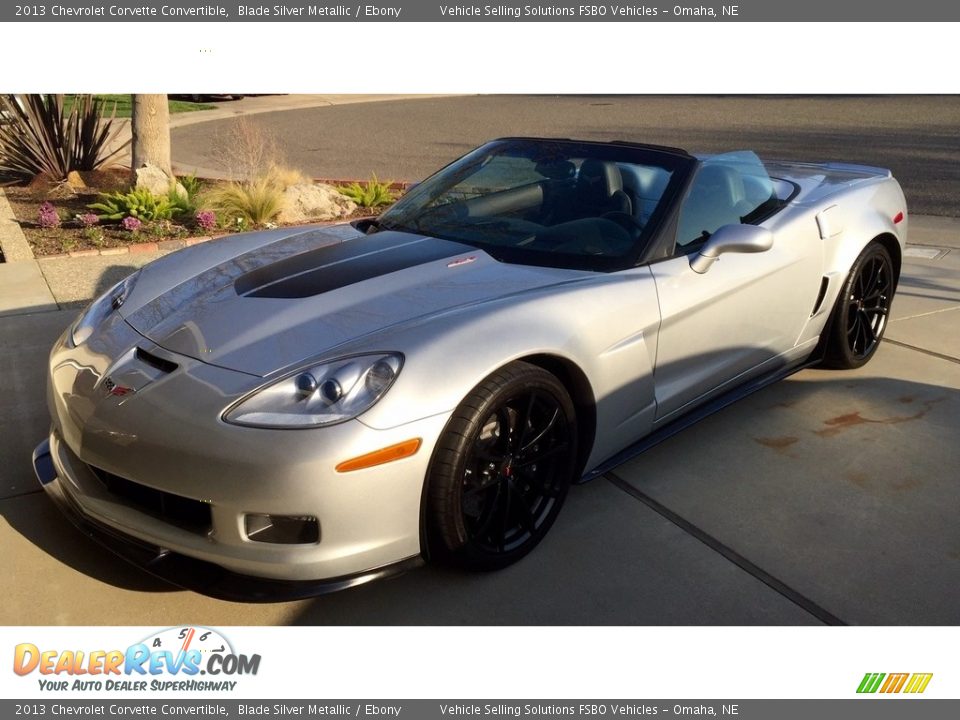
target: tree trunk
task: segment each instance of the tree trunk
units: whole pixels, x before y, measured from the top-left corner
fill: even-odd
[[[172,179],[168,99],[166,94],[133,94],[132,99],[132,160],[131,169],[133,176],[132,180],[135,185],[137,179],[136,171],[148,164],[156,166]]]

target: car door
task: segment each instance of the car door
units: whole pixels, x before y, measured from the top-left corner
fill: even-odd
[[[655,388],[658,424],[702,401],[775,365],[794,346],[814,306],[819,285],[820,262],[815,238],[795,230],[775,232],[772,248],[759,253],[724,253],[703,275],[691,269],[690,262],[712,233],[723,225],[738,224],[763,192],[746,186],[740,168],[719,168],[704,164],[694,179],[680,212],[674,256],[650,265],[655,280],[661,312],[661,321],[655,370]]]

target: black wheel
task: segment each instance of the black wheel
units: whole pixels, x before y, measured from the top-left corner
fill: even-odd
[[[895,275],[892,261],[887,250],[876,241],[866,247],[855,262],[837,300],[826,338],[824,364],[830,367],[848,369],[860,367],[870,360],[880,343],[885,329],[895,288]]]
[[[574,473],[577,435],[574,407],[566,390],[556,377],[535,365],[516,361],[491,374],[468,395],[453,414],[435,450],[430,472],[427,522],[432,554],[470,568],[495,569],[507,566],[530,552],[549,530],[561,508]]]

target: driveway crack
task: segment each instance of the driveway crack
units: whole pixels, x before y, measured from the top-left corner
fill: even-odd
[[[843,626],[848,624],[831,613],[820,605],[761,568],[719,540],[624,480],[613,471],[604,472],[604,477],[616,487],[638,500],[685,532],[701,542],[758,580],[826,625]]]

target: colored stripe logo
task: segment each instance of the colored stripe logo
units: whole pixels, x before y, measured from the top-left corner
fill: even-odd
[[[919,694],[924,692],[933,677],[933,673],[871,673],[867,672],[864,676],[856,691],[859,694],[871,694],[875,693],[890,694],[898,693],[913,694]]]

